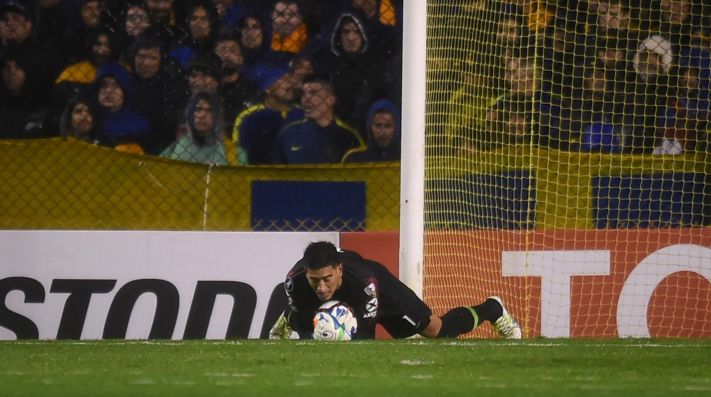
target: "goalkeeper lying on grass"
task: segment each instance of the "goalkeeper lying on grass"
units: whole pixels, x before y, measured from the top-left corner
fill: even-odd
[[[289,304],[270,332],[270,339],[289,339],[293,329],[303,339],[311,338],[314,329],[313,316],[323,302],[337,299],[351,307],[358,322],[357,332],[353,337],[357,339],[372,339],[375,335],[375,327],[378,322],[395,338],[405,338],[417,334],[427,337],[455,337],[469,332],[485,321],[490,321],[502,338],[521,339],[521,327],[507,311],[500,298],[493,296],[476,306],[453,308],[441,317],[434,315],[429,307],[410,289],[395,277],[381,264],[363,258],[355,252],[338,250],[331,242],[312,242],[306,249],[303,256],[289,272],[284,283]]]

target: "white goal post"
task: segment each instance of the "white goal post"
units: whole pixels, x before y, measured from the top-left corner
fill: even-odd
[[[421,297],[423,290],[424,235],[424,190],[425,148],[425,103],[426,69],[427,15],[427,0],[409,0],[404,2],[402,98],[402,129],[403,133],[401,162],[400,227],[399,269],[400,279]]]

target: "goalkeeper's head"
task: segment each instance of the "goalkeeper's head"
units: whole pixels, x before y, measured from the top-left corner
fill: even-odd
[[[318,241],[310,244],[306,249],[302,260],[306,268],[306,278],[311,288],[321,301],[327,301],[331,299],[342,283],[343,267],[338,257],[338,250],[332,243],[325,241]]]

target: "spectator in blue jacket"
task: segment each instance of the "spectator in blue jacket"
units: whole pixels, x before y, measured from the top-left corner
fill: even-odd
[[[308,164],[341,163],[350,150],[363,150],[365,145],[358,132],[350,126],[336,117],[334,110],[336,103],[336,96],[332,85],[328,80],[314,76],[304,82],[303,91],[301,102],[305,115],[304,119],[285,126],[279,133],[273,158],[275,163],[284,164]]]
[[[368,139],[367,144],[367,148],[361,151],[350,151],[344,162],[367,162],[390,161],[399,161],[401,154],[401,126],[400,113],[397,107],[390,100],[378,100],[369,108],[366,123]]]
[[[232,138],[237,147],[238,153],[238,163],[243,165],[247,164],[254,165],[270,163],[277,136],[283,126],[303,117],[303,112],[294,106],[296,96],[295,92],[296,78],[288,73],[286,69],[279,70],[275,69],[270,73],[261,75],[260,86],[264,93],[263,101],[244,110],[235,119]]]
[[[99,140],[102,145],[113,147],[119,144],[139,144],[143,149],[151,140],[151,128],[149,120],[135,111],[131,101],[129,86],[129,74],[121,65],[114,63],[108,63],[99,67],[95,85],[100,118],[99,129]]]

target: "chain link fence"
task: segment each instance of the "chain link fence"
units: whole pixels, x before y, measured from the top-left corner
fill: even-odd
[[[3,70],[0,91],[0,146],[3,184],[0,206],[1,228],[215,230],[396,230],[399,223],[399,183],[402,1],[395,0],[361,1],[138,0],[14,1],[0,1],[0,66]]]

